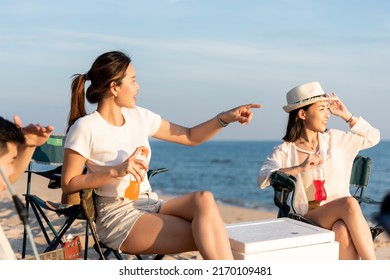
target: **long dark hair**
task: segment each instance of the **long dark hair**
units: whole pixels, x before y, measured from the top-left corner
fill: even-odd
[[[119,51],[111,51],[113,52],[108,52],[101,55],[96,59],[88,72],[84,74],[77,74],[72,77],[74,77],[71,86],[71,105],[68,120],[68,125],[67,132],[71,126],[79,118],[86,115],[85,102],[85,97],[89,103],[94,104],[98,103],[103,99],[104,95],[108,90],[112,81],[114,81],[117,85],[121,85],[123,79],[127,68],[131,62],[131,58],[124,53]],[[90,80],[90,84],[87,89],[84,96],[85,88],[85,82]]]
[[[295,142],[299,137],[304,128],[302,119],[298,116],[299,111],[302,110],[307,111],[309,107],[314,104],[310,104],[303,107],[294,110],[289,113],[289,117],[285,135],[282,139],[287,142]]]

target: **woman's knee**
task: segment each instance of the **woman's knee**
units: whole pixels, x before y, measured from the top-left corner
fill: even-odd
[[[201,191],[194,192],[194,201],[196,205],[201,205],[199,206],[207,205],[211,205],[215,204],[215,202],[214,195],[209,191],[203,191],[205,190]]]
[[[169,200],[162,205],[159,213],[179,217],[191,221],[195,218],[194,217],[200,214],[206,214],[204,213],[214,214],[216,209],[218,209],[216,204],[212,193],[208,191],[195,191],[182,196]]]
[[[361,209],[359,204],[357,200],[353,197],[344,197],[340,199],[344,207],[344,213],[346,213],[348,215],[353,215],[359,212],[361,212]]]
[[[210,214],[214,212],[218,209],[215,201],[214,196],[210,191],[198,191],[193,193],[193,202],[196,209],[198,209],[203,212],[206,210]]]

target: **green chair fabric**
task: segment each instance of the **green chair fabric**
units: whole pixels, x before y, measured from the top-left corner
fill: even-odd
[[[358,187],[367,187],[371,170],[372,162],[371,158],[367,157],[360,156],[356,156],[353,163],[353,167],[351,172],[350,185]]]
[[[36,148],[32,158],[32,162],[38,163],[40,164],[55,165],[57,166],[62,165],[64,157],[63,150],[65,139],[65,135],[51,135],[45,144]]]
[[[379,205],[381,201],[377,201],[369,197],[364,196],[364,191],[368,186],[370,174],[371,172],[372,162],[371,158],[358,155],[354,160],[350,181],[350,186],[356,188],[353,195],[360,203],[375,204]]]

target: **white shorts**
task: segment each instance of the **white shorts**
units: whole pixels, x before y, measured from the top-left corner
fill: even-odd
[[[97,212],[96,225],[98,236],[103,243],[110,248],[120,251],[121,246],[127,237],[133,226],[140,216],[146,213],[158,213],[163,202],[156,193],[151,192],[149,193],[141,194],[137,200],[133,201],[126,198],[116,197],[103,197],[96,195],[95,202]]]

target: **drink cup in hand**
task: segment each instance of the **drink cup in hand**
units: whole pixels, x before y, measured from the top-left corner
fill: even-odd
[[[324,170],[322,164],[313,168],[313,182],[315,189],[315,200],[318,202],[322,201],[327,199],[327,196],[326,191],[324,185],[325,185],[325,181]]]
[[[124,195],[125,197],[130,199],[131,200],[137,200],[139,196],[140,192],[140,182],[136,181],[136,179],[131,175],[130,179],[130,183],[126,190]],[[147,162],[147,158],[149,151],[148,149],[142,149],[142,150],[140,153],[137,157],[139,159],[141,159]],[[147,171],[143,172],[143,177],[145,176],[146,172]]]

